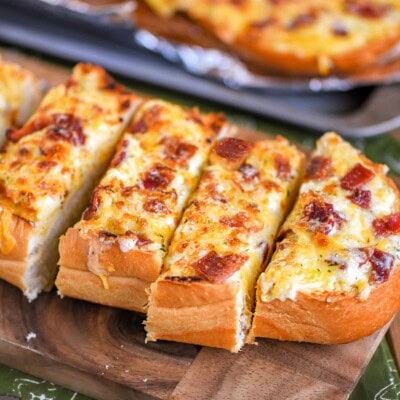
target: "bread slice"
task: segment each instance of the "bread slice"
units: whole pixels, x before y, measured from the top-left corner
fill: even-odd
[[[214,46],[213,42],[219,41],[219,46],[242,59],[253,68],[292,75],[309,76],[335,74],[347,74],[370,66],[379,64],[400,40],[400,3],[396,0],[330,0],[302,0],[268,1],[250,0],[240,1],[222,0],[217,2],[210,0],[184,1],[147,0],[140,0],[135,13],[137,24],[142,28],[171,39],[206,46]]]
[[[0,145],[3,145],[5,141],[5,133],[8,128],[13,127],[21,127],[33,113],[38,106],[43,94],[42,92],[43,86],[42,82],[31,72],[14,63],[6,62],[0,60]]]
[[[72,75],[65,84],[60,85],[50,91],[43,100],[40,107],[23,128],[7,131],[8,143],[0,158],[0,277],[22,289],[29,300],[33,300],[41,291],[50,289],[53,285],[57,267],[57,246],[59,236],[74,222],[78,219],[94,185],[110,159],[120,136],[139,100],[136,96],[127,93],[108,76],[102,68],[86,64],[80,64],[75,67]]]
[[[271,253],[276,233],[295,196],[302,169],[304,155],[282,138],[252,143],[236,138],[225,138],[218,142],[212,153],[210,165],[205,170],[198,189],[192,198],[174,235],[164,266],[164,273],[151,287],[150,303],[146,325],[147,341],[163,339],[223,348],[236,352],[242,347],[250,325],[256,280],[262,269],[263,260]]]
[[[334,133],[327,133],[319,140],[300,190],[300,194],[293,210],[282,228],[276,251],[270,263],[258,281],[256,309],[249,341],[255,336],[286,340],[322,343],[340,343],[349,342],[370,334],[390,320],[400,307],[400,198],[398,189],[386,175],[386,166],[374,164]]]
[[[61,295],[74,297],[98,303],[144,312],[148,302],[148,287],[158,278],[171,237],[180,218],[189,196],[196,187],[214,139],[226,126],[224,118],[219,115],[202,116],[195,110],[187,111],[180,107],[160,100],[149,100],[144,102],[135,115],[129,128],[122,138],[117,152],[107,173],[93,193],[92,202],[80,221],[60,239],[60,269],[56,284]]]

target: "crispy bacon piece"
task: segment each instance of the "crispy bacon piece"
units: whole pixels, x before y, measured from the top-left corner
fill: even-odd
[[[371,197],[371,193],[369,190],[355,189],[347,198],[349,199],[355,204],[361,207],[361,208],[368,209],[370,206]]]
[[[388,253],[387,253],[375,248],[369,247],[367,248],[363,248],[359,249],[367,256],[365,262],[369,261],[372,267],[371,272],[371,278],[373,282],[379,283],[383,283],[388,280],[391,270],[394,264],[394,256]]]
[[[167,160],[177,164],[182,167],[186,166],[188,161],[193,157],[199,147],[182,141],[177,138],[169,137],[165,137],[159,142],[164,145],[164,149],[165,157]]]
[[[375,219],[372,224],[377,235],[384,236],[395,234],[400,234],[400,212],[396,213],[392,214],[379,218]]]
[[[126,149],[129,143],[126,139],[122,142],[119,152],[116,153],[111,163],[111,167],[116,167],[126,158],[127,152],[126,154]]]
[[[109,191],[110,189],[109,185],[104,186],[98,185],[94,190],[92,196],[91,201],[88,207],[85,211],[83,215],[83,220],[88,220],[93,218],[97,210],[100,205],[101,201],[100,195],[102,191]]]
[[[329,203],[324,202],[322,198],[318,198],[313,200],[309,203],[305,205],[302,215],[302,219],[309,222],[308,228],[313,231],[319,232],[323,234],[328,235],[335,227],[339,229],[342,225],[344,220],[334,209],[333,205]]]
[[[322,156],[314,156],[311,160],[311,161],[305,173],[305,179],[323,179],[330,175],[331,164],[332,160],[330,158]]]
[[[278,153],[275,157],[275,168],[277,172],[278,177],[281,179],[286,180],[290,178],[291,168],[289,160],[284,156]]]
[[[310,12],[302,13],[295,17],[286,27],[287,30],[292,31],[310,25],[314,22],[315,22],[318,16],[318,14],[316,10],[311,10]]]
[[[341,180],[341,186],[343,189],[350,190],[361,187],[373,179],[375,173],[358,162]]]
[[[277,19],[273,17],[268,17],[270,18],[266,18],[259,20],[254,21],[250,23],[249,27],[253,29],[263,29],[269,26],[273,25],[277,23]]]
[[[157,163],[152,170],[148,171],[145,175],[143,181],[144,188],[148,190],[164,189],[167,188],[170,183],[174,177],[173,170],[163,164]]]
[[[154,213],[159,213],[168,214],[172,212],[168,209],[168,208],[161,200],[154,198],[153,198],[146,201],[143,206],[144,210]]]
[[[216,153],[221,157],[226,159],[230,161],[238,161],[243,158],[247,155],[251,148],[251,144],[247,141],[236,138],[229,137],[223,139],[218,142],[215,148]]]
[[[153,243],[151,239],[145,237],[144,234],[140,233],[135,233],[129,230],[125,232],[124,236],[129,238],[132,239],[136,240],[136,246],[140,247],[139,248],[147,245]]]
[[[85,136],[81,124],[80,118],[74,116],[74,115],[66,113],[55,113],[51,115],[43,115],[33,120],[20,129],[9,129],[6,133],[7,139],[12,142],[17,142],[22,138],[37,131],[47,128],[46,135],[49,139],[56,140],[64,140],[76,145],[80,145],[85,143]]]
[[[190,265],[203,277],[212,283],[221,283],[231,276],[238,270],[240,269],[244,262],[248,259],[247,255],[230,254],[222,256],[217,254],[215,251],[210,251],[209,253],[195,262]]]
[[[258,170],[252,165],[248,163],[245,163],[241,165],[238,170],[242,176],[243,180],[247,182],[249,182],[257,178],[259,178],[260,175]]]
[[[244,212],[240,212],[233,216],[227,216],[221,217],[219,221],[224,225],[225,225],[232,228],[241,228],[245,227],[245,224],[248,220],[248,215]]]
[[[160,120],[162,109],[161,105],[154,105],[150,109],[143,111],[141,118],[135,122],[131,125],[128,131],[133,134],[140,133],[144,133],[149,130],[149,128],[156,124]]]
[[[376,4],[368,1],[362,0],[345,0],[345,9],[349,12],[358,16],[368,18],[381,18],[386,15],[392,8],[390,4]]]

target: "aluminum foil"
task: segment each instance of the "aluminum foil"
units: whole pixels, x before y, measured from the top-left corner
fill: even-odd
[[[152,52],[158,54],[170,62],[177,64],[189,72],[193,74],[218,81],[227,86],[235,89],[266,90],[326,92],[331,91],[347,91],[358,87],[396,83],[400,82],[400,44],[381,57],[380,64],[372,68],[361,71],[353,75],[344,77],[335,76],[308,78],[304,78],[270,75],[265,74],[261,75],[251,72],[241,60],[225,52],[215,49],[206,49],[199,46],[190,45],[174,42],[157,36],[148,31],[136,28],[132,16],[136,6],[135,1],[125,1],[61,0],[37,0],[42,3],[53,8],[53,11],[62,10],[67,10],[79,17],[89,19],[93,24],[117,29],[122,26],[128,29],[127,36],[124,41],[130,40],[132,44]]]

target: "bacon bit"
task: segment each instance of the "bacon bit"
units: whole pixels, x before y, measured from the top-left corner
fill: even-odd
[[[291,168],[289,160],[284,155],[278,154],[275,157],[275,168],[280,179],[286,180],[290,178]]]
[[[83,215],[83,220],[88,220],[93,218],[101,202],[101,198],[100,195],[103,190],[107,191],[111,188],[108,186],[98,186],[94,189],[90,203],[88,207],[85,211]]]
[[[248,215],[244,212],[240,212],[235,215],[231,217],[230,216],[226,216],[222,217],[219,219],[220,223],[229,227],[234,228],[243,228],[245,227],[245,223],[248,222]]]
[[[216,153],[221,157],[226,159],[230,161],[238,161],[243,158],[247,155],[251,148],[251,144],[244,140],[236,138],[228,137],[230,138],[225,138],[219,141],[218,142],[215,148]]]
[[[172,212],[168,209],[168,208],[161,200],[155,199],[154,198],[145,202],[143,206],[144,210],[149,211],[147,212],[159,213],[168,214]]]
[[[81,122],[80,118],[74,116],[74,115],[66,113],[57,113],[52,115],[52,121],[50,125],[47,129],[46,134],[50,139],[55,140],[62,140],[67,141],[75,145],[81,145],[85,143],[85,136],[82,129]]]
[[[267,18],[260,20],[251,22],[249,26],[254,29],[263,29],[269,26],[276,24],[277,20],[276,18],[272,17],[268,18]]]
[[[366,264],[364,263],[368,261],[371,263],[372,269],[372,275],[371,277],[373,281],[379,283],[383,283],[388,280],[391,270],[394,264],[394,256],[388,253],[382,251],[378,249],[369,247],[370,248],[360,248],[359,250],[365,254],[366,258],[360,265]]]
[[[347,0],[345,3],[345,7],[347,11],[358,16],[368,18],[380,18],[388,14],[388,12],[392,10],[391,4],[376,4],[362,0]]]
[[[262,187],[267,191],[275,190],[276,191],[282,191],[282,187],[277,183],[271,180],[263,180],[261,183]]]
[[[24,147],[19,150],[19,154],[20,156],[24,156],[28,155],[30,151],[29,150],[29,149]]]
[[[332,26],[331,30],[334,35],[343,37],[348,35],[349,33],[346,27],[341,23],[337,21],[332,25]]]
[[[371,197],[371,193],[369,190],[355,189],[350,196],[347,196],[348,200],[349,199],[355,204],[361,207],[361,208],[368,209],[370,206]]]
[[[296,30],[311,24],[316,21],[317,17],[317,13],[316,10],[312,10],[309,12],[300,14],[293,19],[288,25],[287,23],[286,29],[290,31]]]
[[[131,100],[129,99],[125,99],[127,100],[123,100],[120,104],[119,107],[119,111],[123,111],[128,109],[129,108],[131,104]]]
[[[227,203],[227,201],[225,197],[217,190],[216,184],[212,183],[209,183],[205,188],[205,190],[208,196],[212,198],[215,201],[222,203]]]
[[[197,261],[190,265],[203,277],[212,283],[221,283],[231,276],[238,270],[240,269],[244,262],[248,259],[247,255],[230,254],[223,256],[218,255],[215,251],[210,251],[208,254],[201,258]]]
[[[151,239],[147,238],[141,233],[135,233],[129,230],[127,230],[124,235],[125,236],[131,239],[136,240],[136,246],[141,247],[145,246],[152,243],[154,242]]]
[[[120,151],[115,155],[111,163],[111,167],[116,167],[125,159],[127,154],[126,149],[129,143],[129,142],[126,138],[122,143],[120,147]]]
[[[238,170],[241,174],[244,181],[249,182],[257,178],[259,178],[260,175],[258,170],[252,165],[248,163],[245,163],[241,165]]]
[[[395,234],[400,234],[400,212],[392,214],[379,218],[375,219],[372,223],[373,226],[377,235],[384,236]]]
[[[341,188],[348,190],[352,190],[356,188],[360,188],[371,180],[372,180],[375,175],[374,172],[358,163],[341,179]]]
[[[57,165],[57,162],[53,161],[47,161],[43,160],[45,161],[40,161],[37,165],[39,169],[47,169],[47,170]]]
[[[338,213],[334,211],[334,208],[332,204],[324,202],[322,199],[318,198],[313,200],[304,207],[302,215],[302,219],[306,220],[306,221],[311,223],[309,227],[310,230],[322,233],[322,234],[327,235],[331,232],[334,227],[340,228],[344,220]]]
[[[163,164],[157,163],[153,168],[153,169],[146,173],[143,181],[143,185],[146,190],[150,190],[163,189],[167,188],[170,183],[174,178],[173,170]]]
[[[305,173],[305,179],[323,179],[330,175],[331,169],[331,164],[332,160],[330,158],[321,156],[314,156],[311,160],[310,164],[307,169]]]
[[[177,138],[171,138],[166,137],[159,142],[164,145],[165,158],[170,161],[177,164],[182,167],[186,166],[189,159],[191,159],[196,152],[198,148],[197,146],[187,143],[182,141]]]
[[[132,125],[128,131],[133,134],[140,133],[144,133],[149,130],[149,128],[155,125],[160,119],[163,108],[162,106],[155,104],[149,109],[144,111],[141,116],[139,120],[138,120]]]

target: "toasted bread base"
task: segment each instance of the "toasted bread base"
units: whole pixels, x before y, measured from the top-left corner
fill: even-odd
[[[239,350],[242,344],[238,338],[241,333],[241,323],[243,323],[242,309],[237,306],[238,298],[241,294],[239,283],[212,284],[204,281],[196,282],[180,282],[162,279],[152,285],[150,301],[151,305],[145,325],[147,333],[147,341],[155,341],[159,339],[169,340],[222,348],[235,352]]]
[[[299,294],[295,301],[290,300],[282,301],[277,299],[267,303],[262,301],[260,297],[260,287],[257,288],[257,300],[256,309],[251,330],[247,339],[249,343],[253,342],[255,337],[261,337],[281,340],[318,343],[323,344],[336,344],[354,341],[371,334],[384,325],[396,314],[400,307],[400,297],[396,294],[400,292],[400,271],[398,268],[388,281],[375,287],[371,292],[368,300],[362,301],[347,294],[332,294],[328,293],[311,295]]]
[[[106,244],[101,242],[97,236],[83,236],[77,228],[69,228],[65,235],[61,237],[59,246],[60,258],[59,264],[60,268],[56,281],[56,285],[61,295],[78,298],[93,302],[136,311],[145,312],[148,300],[148,290],[151,283],[160,275],[161,263],[153,253],[142,251],[135,249],[124,253],[120,249],[118,243]],[[88,257],[91,247],[98,249],[98,265],[95,267],[99,270],[109,271],[104,277],[110,286],[106,290],[100,277],[88,269]]]
[[[97,276],[89,271],[85,271],[63,267],[60,271],[57,277],[56,283],[58,290],[61,295],[106,305],[145,313],[148,299],[147,292],[151,284],[136,278],[123,276],[111,276],[107,278],[109,288],[105,290],[102,280]]]

